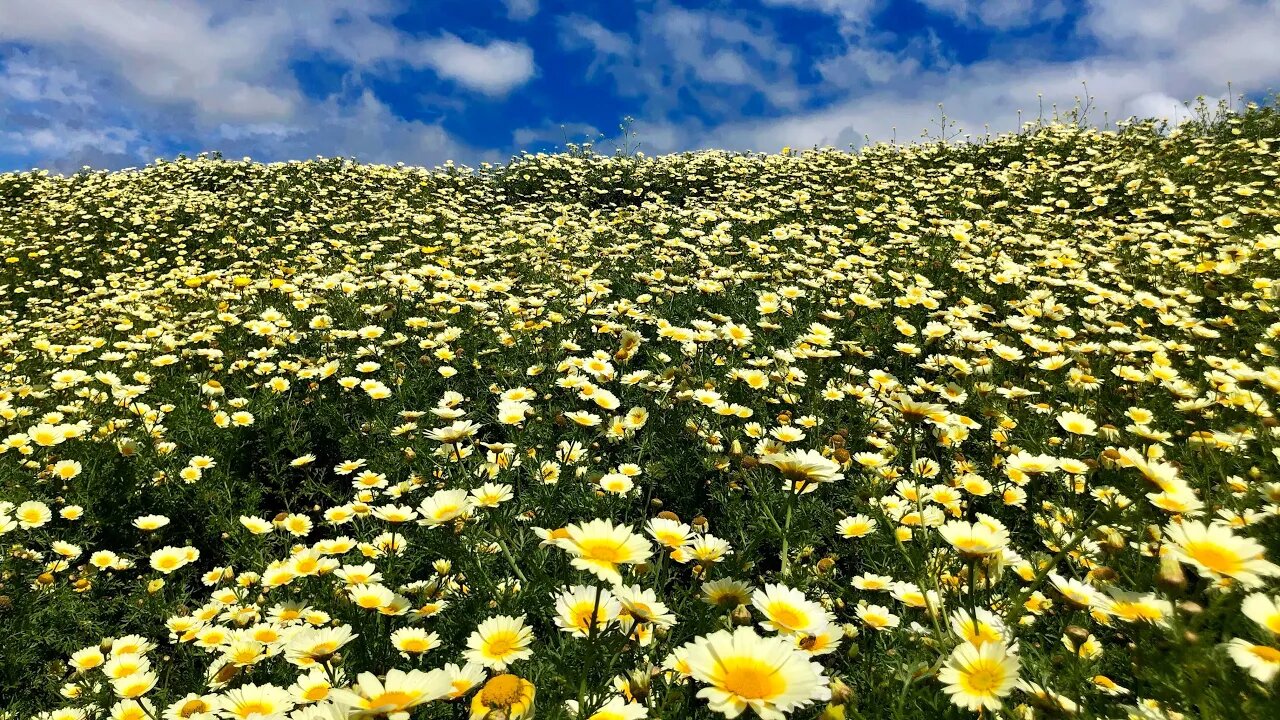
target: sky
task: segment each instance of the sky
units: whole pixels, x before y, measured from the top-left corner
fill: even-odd
[[[1131,116],[1187,117],[1186,100],[1234,97],[1265,98],[1280,85],[1280,0],[599,0],[0,0],[0,171],[41,167],[59,172],[143,166],[157,159],[209,151],[267,161],[343,156],[370,162],[419,165],[501,163],[522,152],[552,151],[590,140],[598,152],[633,151],[655,154],[707,148],[777,153],[782,147],[857,147],[867,142],[938,137],[943,114],[959,136],[1001,132],[1091,97],[1089,120],[1103,126]]]

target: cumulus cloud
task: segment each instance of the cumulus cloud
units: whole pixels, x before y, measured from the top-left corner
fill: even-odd
[[[593,57],[587,68],[587,75],[607,74],[613,81],[616,93],[640,99],[648,116],[699,113],[715,117],[739,113],[745,104],[761,100],[772,109],[794,109],[807,95],[796,79],[795,50],[781,41],[769,21],[759,18],[731,15],[721,11],[693,10],[663,2],[652,10],[639,13],[635,37],[612,30],[589,18],[573,15],[559,19],[560,45],[569,50],[589,50]]]
[[[421,44],[417,59],[441,76],[457,82],[471,89],[491,95],[503,95],[528,81],[536,73],[532,50],[525,45],[504,41],[494,41],[484,45],[471,44],[455,36],[447,34],[442,37]]]
[[[509,18],[518,21],[524,21],[528,20],[537,14],[539,9],[539,4],[538,0],[503,0]]]
[[[840,54],[816,63],[825,78],[861,68],[863,77],[846,97],[819,109],[710,124],[645,117],[639,132],[659,151],[704,147],[772,151],[784,146],[858,146],[866,139],[910,141],[928,132],[937,137],[942,113],[962,131],[978,137],[987,131],[1006,131],[1039,117],[1041,97],[1046,115],[1067,111],[1087,94],[1092,100],[1090,121],[1101,124],[1106,116],[1111,123],[1132,116],[1186,119],[1185,101],[1205,95],[1211,104],[1225,95],[1230,80],[1236,92],[1264,92],[1280,81],[1280,50],[1270,38],[1280,36],[1280,5],[1256,0],[1132,0],[1122,3],[1094,0],[1080,23],[1084,39],[1101,47],[1097,54],[1071,61],[1016,58],[991,59],[966,65],[915,62],[910,49],[890,51],[852,41]]]
[[[388,161],[398,151],[406,162],[438,162],[450,153],[470,157],[484,154],[451,138],[440,123],[401,119],[369,92],[364,78],[396,74],[402,68],[427,70],[450,83],[459,102],[458,88],[500,97],[534,76],[533,52],[524,44],[499,40],[472,43],[445,32],[412,35],[397,28],[392,20],[406,8],[399,0],[280,0],[276,2],[175,0],[159,3],[148,0],[0,0],[0,128],[0,150],[9,158],[26,158],[60,168],[101,160],[115,166],[145,162],[168,146],[194,151],[200,143],[223,143],[222,148],[257,149],[267,157],[326,149]],[[290,65],[301,54],[324,58],[344,66],[341,89],[318,97],[304,92]]]

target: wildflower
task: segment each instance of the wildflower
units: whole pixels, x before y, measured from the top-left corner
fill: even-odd
[[[945,685],[944,691],[956,705],[975,711],[1000,709],[1002,705],[1001,698],[1009,696],[1018,679],[1019,663],[1017,655],[1010,652],[1003,642],[987,642],[977,646],[967,642],[957,646],[938,675],[940,681]]]
[[[463,653],[467,660],[497,671],[503,671],[512,663],[532,656],[531,644],[534,638],[532,630],[525,626],[524,616],[516,617],[501,615],[483,621],[469,637],[467,641],[467,650]]]
[[[1230,641],[1226,644],[1227,653],[1237,665],[1248,672],[1251,676],[1260,682],[1269,683],[1280,670],[1280,649],[1266,645],[1254,644],[1238,638]]]
[[[820,665],[780,637],[760,637],[749,627],[741,627],[731,633],[723,630],[698,638],[687,648],[685,661],[696,680],[707,685],[698,692],[699,697],[707,700],[711,709],[728,717],[736,717],[748,708],[766,720],[780,720],[793,710],[830,699],[830,691]]]
[[[554,544],[574,556],[570,563],[576,568],[590,572],[602,580],[617,585],[622,583],[622,577],[618,569],[623,564],[633,565],[643,563],[652,553],[650,543],[626,526],[613,524],[610,520],[597,519],[580,524],[571,524],[565,528],[565,537],[556,539]]]
[[[1229,528],[1221,525],[1206,525],[1200,522],[1187,520],[1180,523],[1172,523],[1165,528],[1165,535],[1170,541],[1169,552],[1182,563],[1190,565],[1203,575],[1212,579],[1233,578],[1246,587],[1257,587],[1263,584],[1263,578],[1280,575],[1280,567],[1264,559],[1265,548],[1253,538],[1235,536]]]
[[[509,720],[532,717],[536,690],[535,686],[527,680],[511,674],[498,674],[489,679],[481,690],[472,697],[470,720],[483,720],[492,717],[491,713],[498,711]]]
[[[788,489],[798,494],[806,494],[815,490],[821,484],[839,480],[844,477],[838,464],[811,450],[776,453],[760,459],[761,464],[770,465],[780,471],[787,484]]]
[[[336,702],[353,710],[356,716],[379,716],[394,720],[408,720],[412,708],[445,696],[451,687],[443,671],[437,670],[426,672],[417,670],[403,671],[392,668],[381,682],[373,673],[361,673],[356,684],[350,689],[334,688],[331,694]]]

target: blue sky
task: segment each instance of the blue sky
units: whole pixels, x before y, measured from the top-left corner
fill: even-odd
[[[619,143],[619,123],[630,116],[643,152],[660,153],[711,147],[775,152],[784,146],[856,146],[869,139],[914,139],[930,126],[936,135],[940,102],[962,132],[1008,131],[1054,104],[1069,108],[1088,86],[1098,123],[1129,117],[1186,115],[1179,103],[1202,95],[1215,100],[1232,90],[1255,97],[1280,86],[1280,2],[1265,0],[751,0],[724,1],[497,0],[0,0],[0,169],[137,166],[158,158],[210,150],[268,161],[340,155],[368,161],[418,164],[500,162],[521,151],[550,150],[589,138],[608,153]]]

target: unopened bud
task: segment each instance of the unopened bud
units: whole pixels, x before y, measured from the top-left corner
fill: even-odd
[[[833,701],[824,708],[822,713],[818,716],[818,720],[845,720],[846,716],[844,704],[838,704]]]
[[[749,609],[744,605],[740,605],[731,612],[731,621],[736,626],[748,626],[752,624],[753,618]]]
[[[1171,555],[1161,557],[1159,573],[1157,579],[1157,584],[1168,592],[1180,592],[1186,588],[1187,582],[1185,574],[1177,558]]]
[[[1112,528],[1107,528],[1101,532],[1100,544],[1104,552],[1115,554],[1122,552],[1126,548],[1127,544],[1123,536],[1116,530]]]
[[[854,696],[854,690],[841,679],[837,677],[832,680],[829,686],[831,693],[831,703],[834,705],[848,705]]]

